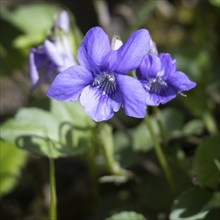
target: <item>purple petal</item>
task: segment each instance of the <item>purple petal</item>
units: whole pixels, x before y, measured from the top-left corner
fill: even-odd
[[[68,40],[67,36],[63,36],[62,38],[63,46],[64,47],[63,50],[65,51],[64,62],[64,66],[68,67],[71,66],[76,65],[76,61],[75,60],[72,53],[70,44]]]
[[[111,105],[114,112],[116,112],[120,109],[122,101],[122,99],[121,95],[119,91],[116,92],[116,93],[111,96]]]
[[[148,31],[144,29],[141,29],[132,34],[128,39],[118,50],[114,50],[109,53],[103,60],[102,64],[109,70],[118,73],[122,74],[126,74],[130,71],[136,69],[141,63],[144,57],[148,53],[150,45],[150,37]]]
[[[176,97],[177,92],[174,88],[170,87],[168,87],[164,92],[161,96],[161,94],[151,93],[148,91],[146,91],[146,104],[149,106],[157,106],[161,104],[164,104],[168,102]]]
[[[63,71],[71,66],[76,65],[76,63],[71,51],[69,43],[67,36],[63,35],[61,39],[57,40],[56,40],[54,44],[56,48],[58,53],[59,53],[62,58],[62,66],[58,66],[58,72],[59,72]]]
[[[107,120],[113,117],[114,113],[114,111],[118,111],[120,107],[120,102],[119,104],[116,100],[112,100],[107,94],[103,94],[103,92],[97,87],[93,87],[89,85],[83,90],[81,95],[80,97],[80,101],[86,113],[94,120],[98,122],[102,121]]]
[[[62,11],[59,18],[57,18],[57,14],[55,14],[54,23],[55,23],[55,27],[58,28],[62,29],[65,32],[63,33],[68,33],[69,29],[69,16],[67,12],[68,11]]]
[[[47,96],[56,100],[61,101],[77,101],[82,91],[87,85],[93,81],[92,73],[88,71],[88,70],[81,66],[76,65],[74,66],[69,68],[57,75],[57,76],[50,87],[47,92]]]
[[[157,49],[156,44],[152,39],[151,37],[150,40],[150,48],[149,52],[150,54],[154,54],[157,55],[158,53]]]
[[[86,34],[82,42],[80,47],[79,47],[77,55],[79,63],[89,69],[90,68],[94,70],[92,71],[98,71],[102,59],[111,49],[109,39],[105,32],[99,27],[94,27],[89,30]]]
[[[173,60],[170,55],[171,54],[165,53],[161,53],[158,55],[161,61],[161,65],[164,73],[165,73],[165,79],[171,75],[172,73],[176,72],[176,60]]]
[[[153,78],[157,76],[158,72],[162,71],[161,70],[161,63],[159,57],[153,54],[151,54],[146,56],[138,69],[137,68],[136,74],[138,79],[141,80],[148,80],[149,78]]]
[[[138,118],[142,118],[145,116],[146,112],[146,93],[142,86],[142,85],[139,81],[132,77],[124,75],[116,74],[118,75],[115,75],[118,86],[121,93],[122,99],[122,104],[126,115]]]
[[[58,72],[57,71],[57,67],[54,63],[49,60],[47,54],[45,54],[44,46],[43,48],[41,44],[39,47],[35,48],[31,48],[29,55],[29,62],[30,76],[32,83],[33,86],[36,86],[42,83],[51,83],[53,79],[54,79]]]
[[[29,65],[30,75],[31,81],[33,86],[36,85],[39,79],[39,73],[36,66],[35,61],[35,57],[34,59],[35,53],[35,49],[33,48],[31,48],[29,54]]]
[[[168,80],[168,82],[177,88],[178,92],[187,91],[195,87],[196,85],[196,83],[190,80],[189,79],[183,72],[178,71],[173,74],[172,75]]]
[[[48,65],[49,61],[47,54],[45,52],[45,48],[41,45],[36,48],[32,48],[32,51],[34,55],[34,62],[36,66],[38,73],[40,73],[43,71],[41,70],[45,68],[44,67]]]
[[[46,41],[45,39],[44,44],[45,51],[48,56],[52,62],[58,66],[62,66],[63,65],[63,61],[61,56],[59,52],[55,46],[51,41],[47,40]]]

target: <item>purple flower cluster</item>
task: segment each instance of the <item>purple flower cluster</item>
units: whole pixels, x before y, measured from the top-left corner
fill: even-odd
[[[29,54],[29,60],[30,76],[32,83],[34,87],[42,83],[50,83],[53,81],[57,74],[63,71],[67,68],[76,64],[76,63],[72,54],[67,36],[69,29],[69,18],[67,12],[63,11],[58,18],[57,13],[54,19],[54,29],[55,33],[61,30],[64,34],[57,33],[57,35],[53,36],[53,40],[46,39],[43,44],[35,48],[31,48]]]
[[[53,81],[47,92],[47,96],[58,101],[75,101],[79,100],[85,111],[92,119],[98,122],[112,118],[114,114],[123,106],[126,115],[138,118],[142,118],[146,115],[146,106],[156,106],[160,104],[164,104],[183,92],[191,89],[196,86],[196,83],[190,81],[186,75],[180,71],[176,71],[176,63],[169,54],[161,53],[158,55],[156,46],[146,29],[142,29],[135,32],[123,43],[116,39],[111,44],[107,35],[100,27],[92,27],[86,34],[78,50],[77,57],[79,64],[76,64],[68,48],[67,43],[60,45],[60,41],[56,42],[51,42],[47,40],[41,46],[36,49],[32,49],[30,53],[30,66],[32,81],[36,83],[36,76],[40,68],[44,67],[45,77],[49,77],[55,73],[56,77]],[[62,14],[59,20],[55,22],[55,26],[64,30],[64,33],[68,32],[68,18],[67,14]],[[136,70],[136,77],[128,75],[129,71]]]
[[[145,91],[139,80],[127,75],[127,73],[138,68],[147,52],[149,51],[150,43],[150,37],[148,31],[143,29],[137,31],[131,35],[125,43],[116,50],[112,49],[108,37],[100,27],[94,27],[87,32],[78,51],[77,57],[80,65],[76,65],[67,69],[57,76],[53,82],[47,93],[48,97],[61,101],[76,101],[79,99],[87,114],[96,121],[100,121],[107,120],[113,117],[114,113],[118,111],[121,105],[123,107],[126,115],[141,118],[145,117],[146,109],[146,98]]]
[[[184,91],[189,90],[196,86],[196,83],[190,81],[188,77],[183,73],[179,71],[176,71],[176,61],[171,58],[170,54],[166,53],[160,53],[159,55],[149,54],[145,57],[143,61],[139,67],[136,71],[137,78],[141,82],[146,93],[146,105],[153,106],[157,106],[161,104],[164,104],[175,98],[178,93],[180,94]]]

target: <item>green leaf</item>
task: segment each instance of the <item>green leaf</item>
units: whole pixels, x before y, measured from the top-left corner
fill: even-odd
[[[160,118],[163,128],[162,128],[165,133],[166,137],[172,137],[181,132],[181,128],[183,124],[183,116],[180,112],[176,110],[171,108],[166,108],[168,109],[161,110],[160,113]],[[150,134],[145,123],[141,122],[138,126],[129,130],[129,133],[132,138],[133,142],[132,143],[132,147],[134,151],[140,151],[147,152],[152,149],[152,143],[151,139]],[[117,141],[115,140],[116,144],[119,145],[118,147],[123,149],[128,143],[126,140],[127,137],[120,132],[116,134],[116,137]],[[151,117],[150,115],[150,120],[155,133],[156,133],[159,139],[161,139],[162,134],[158,123],[155,116],[153,114]],[[116,143],[119,141],[119,144]]]
[[[215,164],[219,172],[220,172],[220,161],[218,159],[214,159]]]
[[[10,9],[6,7],[2,7],[0,11],[0,15],[1,29],[2,33],[6,33],[8,34],[1,35],[0,56],[2,63],[1,73],[6,74],[10,74],[14,69],[18,69],[22,67],[27,60],[29,48],[41,43],[52,34],[53,19],[55,10],[57,12],[62,10],[62,8],[54,4],[36,3],[37,4],[31,3],[33,4],[24,4],[14,8]],[[70,44],[70,48],[75,56],[80,43],[81,43],[82,35],[78,27],[76,26],[74,17],[70,10],[68,11],[70,19],[70,29],[68,37]]]
[[[89,143],[91,129],[94,122],[87,116],[78,102],[72,103],[52,102],[51,113],[42,109],[34,108],[26,108],[20,109],[14,118],[7,121],[2,127],[1,137],[6,140],[20,147],[35,153],[49,157],[57,158],[57,157],[73,155],[81,153],[85,151]]]
[[[12,10],[10,10],[6,8],[2,8],[1,11],[1,17],[9,22],[24,33],[30,35],[34,37],[36,35],[42,34],[42,39],[48,34],[52,26],[53,22],[53,14],[55,10],[55,5],[51,4],[28,4],[24,5],[21,5]]]
[[[14,9],[15,10],[10,10],[6,8],[1,8],[1,18],[8,22],[18,29],[22,33],[13,41],[13,45],[17,48],[26,48],[42,42],[49,34],[53,25],[53,20],[55,9],[57,12],[59,8],[60,12],[63,9],[58,7],[54,4],[45,4],[38,3],[34,4],[30,4],[22,5]],[[70,11],[68,11],[71,22],[70,26],[71,26],[70,32],[69,39],[72,45],[74,53],[76,51],[82,39],[82,35],[79,29],[75,24],[75,20],[74,17]]]
[[[207,205],[206,208],[220,208],[220,192],[215,192],[210,200]]]
[[[135,128],[133,129],[131,129],[130,133],[132,136],[133,141],[132,146],[132,147],[134,151],[138,151],[147,152],[152,149],[153,145],[152,146],[152,142],[149,131],[148,130],[145,123],[143,122]],[[159,129],[159,128],[157,124],[155,119],[151,117],[151,121],[153,128],[158,135]]]
[[[140,151],[147,152],[151,150],[153,146],[151,138],[151,136],[146,125],[144,121],[143,122],[133,129],[130,130],[130,135],[131,135],[133,140],[132,147],[134,150],[135,151]],[[155,133],[158,137],[159,141],[161,138],[161,134],[159,125],[154,115],[150,116],[150,122]]]
[[[55,149],[50,152],[50,148],[52,148],[50,140],[53,140],[52,144],[59,142],[58,129],[59,127],[57,123],[49,113],[40,109],[34,108],[23,108],[17,113],[14,119],[9,120],[2,126],[1,137],[10,142],[20,147],[31,151],[35,153],[39,153],[53,157],[56,157],[58,153]]]
[[[42,42],[48,35],[51,29],[53,22],[53,13],[55,9],[55,5],[49,4],[21,4],[17,7],[9,8],[3,6],[0,10],[0,15],[1,29],[2,33],[8,33],[1,35],[1,48],[0,59],[2,60],[2,64],[1,73],[6,75],[11,73],[15,70],[21,68],[27,60],[27,57],[29,49],[32,46]]]
[[[115,153],[115,157],[119,160],[122,167],[129,167],[131,166],[137,161],[138,153],[133,150],[131,146],[130,139],[126,134],[120,131],[116,131],[118,132],[115,132],[114,137]],[[151,149],[151,146],[150,147]]]
[[[203,120],[199,119],[195,119],[190,121],[184,125],[183,130],[184,135],[199,135],[204,131],[205,127]]]
[[[197,176],[197,180],[199,185],[209,187],[215,189],[217,188],[220,178],[220,173],[216,165],[215,161],[220,160],[220,150],[219,146],[220,140],[220,136],[218,133],[217,135],[209,137],[198,146],[194,159],[193,165],[193,169],[195,172]]]
[[[21,169],[24,165],[26,161],[26,156],[27,156],[26,152],[21,150],[9,143],[2,141],[0,141],[0,196],[4,195],[10,192],[16,184],[20,175]]]
[[[123,211],[106,218],[106,220],[147,220],[143,215],[133,211]]]
[[[173,136],[174,136],[180,133],[181,127],[182,129],[184,119],[183,114],[179,111],[173,108],[166,108],[160,111],[160,115],[161,121],[165,131],[166,135]]]
[[[215,119],[214,116],[211,111],[206,111],[208,112],[204,112],[203,116],[202,116],[207,129],[211,135],[213,135],[217,133],[218,131],[217,124]]]
[[[210,4],[211,4],[216,7],[220,7],[220,1],[218,0],[209,0]]]
[[[75,125],[74,126],[83,128],[84,127],[91,127],[95,126],[95,122],[89,118],[85,112],[84,111],[81,105],[77,102],[60,102],[53,100],[51,100],[51,112],[53,116],[56,120],[57,121],[61,123],[61,122],[68,121]]]
[[[152,142],[147,128],[144,122],[141,122],[139,125],[134,128],[128,130],[128,133],[132,140],[132,143],[129,142],[131,141],[129,138],[126,134],[121,131],[117,131],[114,136],[114,139],[116,151],[118,153],[120,153],[120,151],[123,151],[131,145],[132,149],[137,152],[141,151],[142,152],[147,152],[152,149]],[[152,117],[151,116],[151,121],[152,125],[156,132],[157,133],[159,132],[159,128],[157,124],[155,119]]]
[[[206,206],[207,209],[210,209],[210,211],[207,216],[206,219],[209,220],[219,219],[220,213],[220,193],[219,191],[212,194],[214,195],[212,197]]]
[[[212,198],[212,193],[206,190],[196,187],[195,187],[186,191],[179,196],[174,202],[169,218],[171,220],[193,220],[197,219],[197,220],[201,219],[205,219],[206,215],[211,211],[207,208],[207,205]]]
[[[210,71],[211,65],[211,56],[210,51],[205,49],[206,48],[200,48],[196,45],[192,46],[192,45],[187,46],[186,45],[179,47],[174,47],[176,48],[172,51],[173,57],[175,57],[177,61],[177,69],[181,70],[182,71],[188,75],[190,79],[196,82],[201,85],[207,83],[211,76],[211,75],[206,73]],[[205,93],[205,92],[201,86],[200,95]],[[191,96],[191,94],[186,98],[181,99],[187,102],[186,100]],[[200,96],[201,98],[204,96]],[[195,89],[198,90],[198,88]]]

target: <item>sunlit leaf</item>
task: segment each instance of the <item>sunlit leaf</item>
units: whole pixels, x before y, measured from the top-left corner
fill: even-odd
[[[143,215],[132,211],[123,211],[121,212],[120,212],[111,216],[111,217],[106,218],[106,220],[147,220]]]
[[[11,144],[4,141],[0,141],[0,196],[1,196],[10,192],[16,184],[20,175],[21,169],[24,165],[26,160],[26,152],[19,149]]]
[[[171,220],[187,220],[204,219],[209,212],[209,210],[207,207],[208,202],[210,201],[212,197],[212,193],[206,190],[204,190],[200,188],[195,187],[188,190],[181,194],[174,202],[169,218]]]
[[[1,137],[9,142],[13,143],[19,147],[44,156],[53,157],[68,156],[84,152],[88,143],[88,138],[90,138],[90,129],[94,123],[84,112],[79,103],[71,103],[53,102],[52,100],[52,115],[50,112],[36,108],[24,108],[19,110],[15,117],[9,120],[2,126]]]
[[[34,3],[30,4],[22,4],[17,7],[13,8],[1,7],[0,13],[2,33],[8,33],[1,35],[1,49],[4,53],[0,54],[2,61],[2,70],[3,74],[10,74],[14,69],[22,67],[24,63],[27,59],[29,48],[34,47],[42,42],[52,34],[51,30],[53,25],[54,15],[54,11],[60,11],[63,9],[58,5],[54,4],[38,3]],[[76,26],[74,17],[70,10],[68,11],[70,18],[70,30],[68,36],[70,44],[70,48],[75,56],[80,43],[81,43],[82,35],[78,27]]]
[[[110,176],[103,176],[99,178],[99,182],[102,183],[113,183],[120,184],[125,183],[128,179],[127,180],[126,176],[122,176],[114,175],[116,176],[112,175],[108,175]]]
[[[17,69],[22,67],[27,60],[27,56],[29,47],[37,44],[42,42],[48,35],[52,26],[53,22],[53,13],[55,9],[55,6],[51,4],[21,4],[17,7],[11,8],[1,7],[0,11],[1,25],[1,31],[5,34],[1,34],[1,42],[4,49],[5,53],[0,55],[2,62],[1,72],[4,74],[11,74],[13,70]]]
[[[33,35],[42,33],[46,35],[49,31],[52,26],[53,22],[53,14],[55,10],[55,5],[51,4],[27,4],[25,5],[20,5],[20,6],[15,8],[15,9],[10,10],[6,8],[2,8],[1,12],[1,16],[6,20],[8,21],[24,33]]]
[[[93,127],[91,126],[95,126],[95,122],[89,118],[85,112],[84,111],[81,105],[77,102],[60,102],[53,100],[51,100],[51,112],[53,116],[59,122],[68,121],[74,124],[74,126],[83,127],[88,126]]]
[[[218,0],[209,0],[209,1],[212,5],[216,7],[220,7],[220,1]]]

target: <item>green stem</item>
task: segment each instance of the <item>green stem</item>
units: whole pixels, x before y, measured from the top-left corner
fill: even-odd
[[[111,174],[117,176],[125,176],[128,178],[132,176],[132,173],[120,167],[119,163],[116,162],[114,156],[114,143],[113,139],[112,130],[111,126],[105,124],[99,125],[101,126],[97,126],[96,133],[97,134],[96,139],[98,142],[98,146],[99,146],[103,156],[105,159],[107,167]]]
[[[55,172],[55,167],[54,160],[53,158],[49,158],[49,162],[50,178],[50,210],[49,212],[50,220],[55,220],[57,219],[56,206],[56,189]]]
[[[120,166],[120,164],[115,161],[114,158],[113,152],[109,152],[109,148],[108,150],[107,147],[102,144],[100,145],[102,146],[100,146],[102,150],[103,155],[105,159],[109,170],[112,175],[119,176],[123,176],[127,178],[129,178],[133,177],[133,176],[132,172],[124,169]]]
[[[160,111],[158,107],[159,106],[154,106],[153,108],[155,117],[156,117],[157,122],[159,127],[162,140],[163,145],[165,146],[167,145],[167,141],[165,132],[164,127],[161,120]]]
[[[168,163],[162,149],[155,133],[154,132],[153,128],[151,124],[150,119],[147,113],[144,119],[145,122],[149,131],[153,143],[154,149],[158,158],[160,164],[162,168],[166,178],[169,184],[172,191],[175,191],[175,187],[171,171],[168,165]]]
[[[94,198],[98,198],[99,197],[99,193],[97,183],[97,167],[95,161],[95,160],[96,144],[94,140],[92,138],[92,141],[88,143],[88,148],[86,154],[85,153],[86,159],[88,164],[89,174],[91,181],[92,187],[92,191]],[[95,135],[94,133],[93,138]]]

